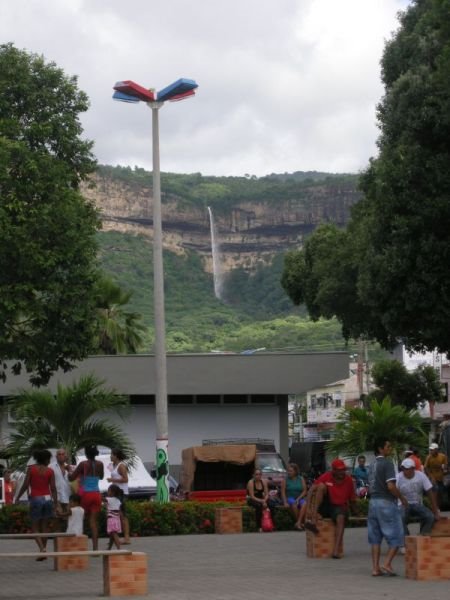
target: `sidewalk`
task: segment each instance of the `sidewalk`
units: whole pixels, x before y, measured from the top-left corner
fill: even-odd
[[[307,559],[305,548],[305,534],[301,532],[286,532],[263,534],[176,536],[134,539],[131,548],[149,553],[149,597],[153,600],[295,600],[301,597],[310,600],[402,600],[441,600],[448,595],[448,581],[418,582],[404,578],[404,556],[398,556],[394,564],[399,576],[395,578],[381,577],[371,578],[370,548],[367,543],[367,529],[347,529],[345,536],[345,559]],[[102,594],[102,567],[100,559],[91,559],[89,570],[79,573],[54,572],[52,561],[38,563],[33,560],[7,559],[0,563],[0,599],[11,600],[97,600]],[[25,551],[35,549],[32,541],[1,541],[1,552]],[[101,540],[101,547],[106,546],[106,540]]]

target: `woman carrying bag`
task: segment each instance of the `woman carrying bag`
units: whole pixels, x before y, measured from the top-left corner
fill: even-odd
[[[264,530],[273,530],[273,517],[272,512],[274,507],[273,503],[269,498],[267,482],[262,479],[262,474],[261,470],[257,468],[254,472],[253,477],[247,484],[247,490],[248,494],[247,499],[247,504],[255,509],[255,518],[257,527],[259,532],[263,532],[262,520],[263,522],[263,511],[268,509],[269,513],[265,517],[265,525]],[[268,529],[268,518],[269,516],[272,523],[272,529]]]

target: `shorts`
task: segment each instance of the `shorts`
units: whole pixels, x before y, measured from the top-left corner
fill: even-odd
[[[85,511],[86,514],[98,513],[101,511],[102,503],[102,498],[100,492],[84,492],[81,497],[81,506]]]
[[[348,516],[348,507],[345,505],[334,505],[329,502],[328,496],[325,496],[321,504],[318,508],[318,513],[324,518],[328,518],[333,520],[334,523],[339,515],[343,515],[347,521]]]
[[[43,519],[48,519],[53,517],[53,504],[52,500],[49,500],[47,496],[36,496],[30,498],[30,515],[31,521],[37,521]]]
[[[121,531],[121,524],[120,515],[118,514],[116,515],[108,515],[107,518],[107,532],[108,534],[115,533],[120,533]]]
[[[445,492],[445,488],[446,489],[443,481],[435,481],[433,484],[432,490],[437,493],[441,493]]]
[[[302,498],[298,500],[297,499],[292,497],[288,497],[287,500],[288,506],[296,505],[298,509],[299,508],[306,502],[305,498]]]
[[[380,545],[384,537],[390,549],[391,548],[404,546],[404,533],[401,512],[396,502],[385,499],[377,498],[372,498],[369,503],[369,507],[367,524],[368,530],[368,542],[372,545]]]

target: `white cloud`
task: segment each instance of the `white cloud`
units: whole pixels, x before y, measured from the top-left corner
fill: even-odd
[[[79,85],[91,98],[91,108],[83,118],[86,135],[95,141],[95,151],[101,163],[151,167],[151,112],[143,105],[125,105],[111,101],[112,85],[118,79],[132,79],[143,85],[161,88],[179,77],[195,78],[200,85],[196,99],[163,107],[161,114],[161,167],[166,171],[218,174],[258,174],[299,170],[355,171],[363,167],[374,153],[376,140],[375,107],[383,92],[379,75],[379,65],[384,41],[397,26],[396,13],[408,4],[405,0],[231,0],[169,0],[157,3],[146,0],[18,0],[1,4],[0,33],[3,40],[45,55],[71,74],[79,74]]]

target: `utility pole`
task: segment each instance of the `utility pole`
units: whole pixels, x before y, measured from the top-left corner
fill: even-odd
[[[357,368],[357,379],[359,395],[359,400],[363,396],[364,390],[363,386],[364,368],[364,342],[362,338],[358,338],[358,343]]]
[[[364,341],[364,356],[365,364],[366,386],[366,394],[368,395],[370,392],[370,370],[368,352],[368,346],[367,341]]]

